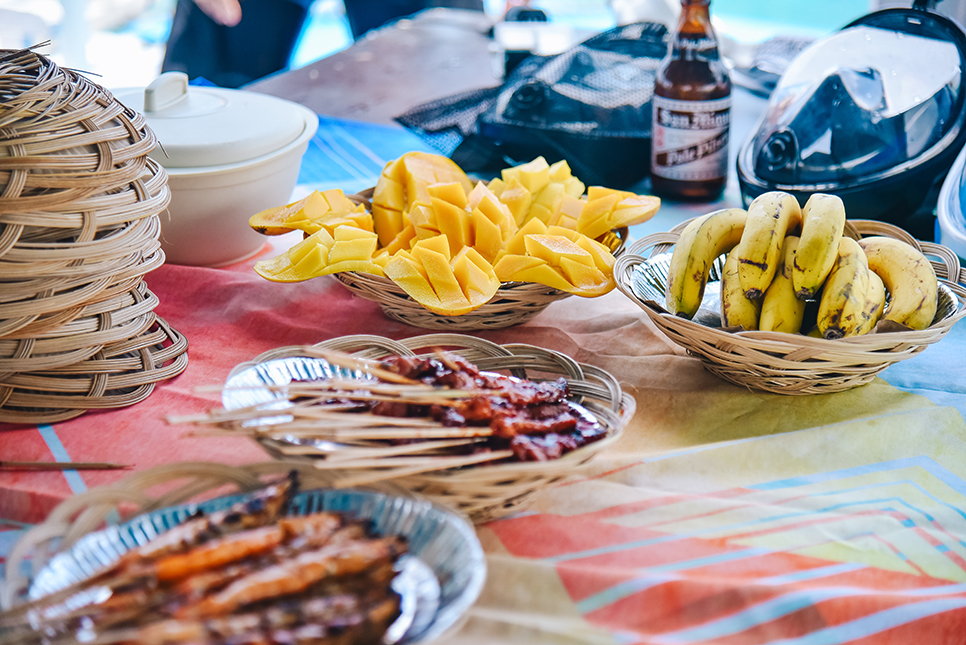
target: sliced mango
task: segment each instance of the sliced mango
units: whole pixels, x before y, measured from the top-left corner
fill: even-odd
[[[533,199],[531,191],[521,184],[519,180],[515,178],[510,178],[505,184],[499,194],[499,199],[503,204],[507,206],[514,218],[515,223],[519,226],[523,224],[528,217]]]
[[[436,154],[414,151],[388,162],[383,168],[373,194],[372,213],[376,232],[381,246],[387,246],[408,224],[408,214],[416,203],[431,204],[429,187],[435,184],[460,184],[465,195],[472,189],[472,182],[463,170],[448,157]],[[440,190],[450,196],[451,189]]]
[[[643,195],[596,186],[588,188],[588,200],[582,209],[577,221],[577,230],[595,240],[612,230],[645,222],[655,215],[661,204],[660,197]]]
[[[504,169],[501,172],[502,179],[509,184],[511,179],[515,179],[528,190],[533,194],[537,193],[550,182],[550,167],[544,157],[540,156],[524,164]]]
[[[454,257],[449,255],[450,245],[443,234],[435,238],[417,241],[411,253],[401,250],[385,264],[385,274],[400,286],[408,295],[428,309],[442,315],[459,315],[470,312],[489,301],[499,288],[500,282],[489,263],[473,247],[463,247]]]
[[[330,235],[326,229],[322,229],[304,239],[279,256],[255,263],[255,271],[265,279],[278,282],[297,282],[342,271],[354,271],[380,275],[384,275],[383,267],[372,259],[378,241],[375,233],[349,226],[336,228],[335,236]]]
[[[266,209],[252,216],[249,220],[250,226],[256,231],[265,235],[279,235],[298,230],[311,234],[324,227],[331,231],[337,226],[350,222],[359,227],[372,229],[371,218],[362,204],[357,204],[348,199],[340,188],[323,191],[314,191],[302,199],[287,205]]]
[[[462,184],[458,182],[432,184],[426,188],[430,198],[440,199],[453,205],[461,209],[466,209],[468,202],[467,194]]]
[[[604,246],[578,233],[557,227],[551,227],[560,233],[528,234],[523,237],[524,253],[507,252],[500,257],[494,269],[497,276],[504,282],[537,282],[570,293],[586,297],[594,297],[606,294],[615,288],[612,269],[614,260]]]

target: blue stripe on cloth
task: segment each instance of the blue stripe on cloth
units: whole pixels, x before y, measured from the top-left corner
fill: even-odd
[[[649,588],[678,578],[673,576],[674,572],[697,568],[769,554],[770,550],[759,548],[750,548],[742,550],[722,553],[709,556],[648,567],[639,569],[649,574],[611,587],[577,603],[577,607],[580,612],[585,613],[607,606]],[[672,574],[667,576],[660,574]]]
[[[777,586],[838,575],[867,568],[867,565],[855,563],[845,562],[828,566],[818,567],[801,571],[773,576],[756,580],[754,583],[764,585]]]
[[[837,645],[863,638],[934,615],[966,607],[966,599],[957,598],[953,599],[939,599],[904,605],[879,612],[843,624],[825,628],[796,638],[773,641],[768,645]]]
[[[809,589],[786,594],[755,605],[747,609],[700,626],[663,634],[653,638],[653,642],[662,645],[686,645],[730,636],[777,619],[821,602],[838,598],[854,596],[904,597],[909,596],[960,594],[966,592],[966,584],[952,584],[912,590],[875,590],[853,587],[831,587],[823,589]]]
[[[68,463],[72,461],[53,427],[49,425],[39,425],[38,429],[48,448],[57,462]],[[78,471],[74,470],[64,470],[63,474],[71,490],[75,494],[79,494],[87,491],[87,487]]]
[[[774,490],[784,488],[790,488],[878,472],[914,467],[922,468],[951,488],[962,494],[966,495],[966,483],[953,473],[930,458],[923,456],[917,456],[864,465],[852,468],[819,473],[747,486],[747,488],[758,490]]]

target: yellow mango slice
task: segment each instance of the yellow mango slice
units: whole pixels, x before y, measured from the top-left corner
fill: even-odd
[[[377,237],[374,233],[351,227],[339,227],[335,232],[333,245],[329,248],[328,261],[331,264],[348,261],[370,261],[377,245]]]
[[[526,255],[508,254],[504,254],[497,262],[494,266],[494,272],[501,282],[508,282],[515,281],[514,276],[523,271],[539,266],[546,265],[546,261],[536,257]]]
[[[526,250],[525,239],[527,235],[534,234],[547,234],[547,228],[543,222],[535,218],[528,221],[510,238],[505,245],[505,251],[509,254],[526,255]]]
[[[404,252],[399,252],[385,266],[385,274],[405,291],[408,295],[428,309],[435,311],[441,310],[442,305],[421,265]]]
[[[465,247],[452,259],[453,272],[471,306],[477,307],[489,301],[496,293],[500,286],[500,282],[489,262],[472,247]]]
[[[537,282],[570,293],[586,297],[596,297],[609,292],[616,287],[612,270],[614,259],[601,244],[578,233],[557,227],[551,227],[563,234],[529,234],[524,237],[525,254],[506,253],[499,258],[494,269],[501,281]]]
[[[499,197],[500,202],[507,206],[514,218],[515,223],[519,226],[523,224],[528,217],[533,198],[532,193],[514,177],[507,181],[504,189],[500,192]]]
[[[499,288],[500,282],[489,262],[471,247],[464,247],[451,259],[448,254],[449,244],[441,234],[438,238],[418,241],[414,246],[412,252],[400,251],[385,264],[385,274],[402,288],[408,295],[428,309],[442,315],[459,315],[470,312],[489,301]]]
[[[431,204],[429,185],[459,183],[467,194],[472,188],[472,182],[462,169],[449,158],[438,154],[413,151],[387,163],[383,168],[373,194],[372,211],[375,228],[381,246],[387,246],[408,224],[407,217],[416,203]]]
[[[461,209],[465,209],[468,203],[467,194],[462,184],[457,182],[431,184],[427,188],[427,192],[432,199],[439,199],[449,203]]]
[[[553,218],[549,224],[562,227],[572,230],[576,230],[577,223],[580,213],[586,201],[566,193],[562,197],[556,218]]]
[[[390,257],[400,250],[412,248],[411,247],[416,237],[415,227],[411,221],[392,241],[390,244],[385,247],[381,250]]]
[[[661,204],[660,197],[643,195],[596,186],[588,188],[588,201],[582,210],[577,222],[577,230],[589,237],[596,239],[612,230],[645,222],[655,215]]]
[[[362,224],[370,217],[362,204],[356,204],[347,198],[341,189],[332,189],[325,191],[314,191],[302,199],[284,206],[269,208],[253,215],[249,220],[250,226],[258,232],[267,235],[278,235],[297,230],[301,230],[310,234],[326,226],[330,231],[348,218],[358,218]]]
[[[519,271],[511,277],[511,281],[522,282],[529,282],[541,284],[563,291],[570,293],[575,293],[575,287],[562,274],[559,270],[547,264],[541,265]]]
[[[564,258],[592,267],[595,265],[590,253],[582,248],[566,237],[557,235],[528,235],[525,239],[527,254],[543,259],[552,265],[558,266]]]
[[[431,205],[416,204],[409,213],[408,219],[414,228],[415,237],[419,239],[425,239],[437,236],[440,232],[437,222],[435,209]]]
[[[515,179],[534,195],[550,182],[550,168],[544,157],[540,156],[527,163],[501,170],[502,179],[509,184],[511,179]]]
[[[612,274],[613,267],[616,261],[614,256],[606,246],[581,234],[575,241],[575,243],[590,254],[596,267],[606,274]]]
[[[434,237],[418,241],[414,243],[412,253],[414,258],[416,253],[417,249],[425,249],[434,251],[443,255],[448,262],[451,257],[450,250],[451,246],[445,234],[441,234]]]
[[[489,181],[486,185],[491,192],[499,198],[507,184],[500,177],[496,177]],[[480,182],[481,185],[485,182]]]
[[[462,208],[438,198],[432,197],[432,207],[435,213],[435,220],[440,233],[447,236],[450,246],[450,255],[453,255],[465,246],[471,244],[470,223],[470,215]]]
[[[549,169],[549,177],[551,182],[563,184],[564,192],[574,197],[579,197],[584,194],[585,184],[576,177],[574,177],[568,163],[564,159],[551,165]]]
[[[495,224],[478,209],[471,214],[472,237],[474,242],[472,247],[465,247],[475,249],[488,261],[492,263],[503,247],[503,241],[501,229]]]
[[[549,180],[553,182],[563,182],[572,177],[572,172],[570,167],[566,160],[562,160],[550,165],[548,171]]]
[[[274,258],[256,262],[255,271],[265,279],[278,282],[297,282],[341,271],[355,271],[380,275],[384,275],[383,267],[372,259],[377,243],[377,237],[374,233],[351,226],[344,226],[336,229],[334,238],[326,229],[322,229],[304,239],[282,254]]]

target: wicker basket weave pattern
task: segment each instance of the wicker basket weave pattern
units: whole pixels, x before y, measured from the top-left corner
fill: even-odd
[[[158,145],[143,116],[118,103],[110,93],[73,71],[62,69],[43,56],[30,51],[0,50],[0,280],[5,285],[0,295],[0,422],[29,423],[62,421],[92,409],[124,406],[144,399],[157,381],[180,372],[186,366],[186,341],[153,313],[158,300],[144,285],[142,276],[162,265],[159,215],[171,200],[164,169],[147,155]]]
[[[911,244],[929,257],[941,282],[956,298],[951,313],[924,330],[892,331],[834,340],[778,332],[748,331],[733,332],[704,325],[667,313],[663,302],[642,299],[634,288],[635,272],[653,256],[670,252],[687,222],[683,222],[669,232],[650,235],[634,243],[615,265],[615,277],[619,289],[642,309],[651,321],[673,341],[701,360],[708,370],[728,381],[755,390],[794,395],[829,393],[847,390],[870,382],[888,366],[911,357],[940,340],[966,313],[966,273],[954,252],[940,245],[916,240],[905,231],[887,223],[868,220],[849,220],[846,233],[855,238],[874,235],[890,236]]]
[[[597,417],[609,430],[608,436],[564,455],[559,459],[537,462],[518,462],[442,470],[437,469],[400,476],[389,476],[386,469],[352,470],[327,470],[333,477],[333,484],[349,486],[387,481],[459,510],[479,524],[497,518],[523,508],[539,490],[574,474],[590,460],[617,440],[635,411],[635,400],[623,391],[612,375],[596,367],[579,363],[559,352],[524,344],[500,345],[463,334],[430,334],[397,341],[370,335],[347,336],[320,343],[316,347],[350,353],[361,358],[376,359],[392,354],[407,356],[431,355],[439,348],[459,354],[483,370],[506,371],[516,377],[536,380],[566,378],[572,397]],[[266,437],[258,441],[269,454],[283,461],[316,461],[320,456],[292,455],[285,441]],[[305,355],[301,347],[283,347],[265,353],[233,369],[232,374],[267,360]]]

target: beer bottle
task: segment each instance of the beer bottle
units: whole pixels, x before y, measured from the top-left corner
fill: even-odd
[[[723,191],[727,178],[731,96],[731,81],[726,68],[720,59],[717,38],[710,21],[709,0],[681,0],[682,9],[679,21],[669,47],[669,52],[657,70],[654,89],[651,155],[652,189],[657,194],[674,199],[708,201],[716,199]]]

